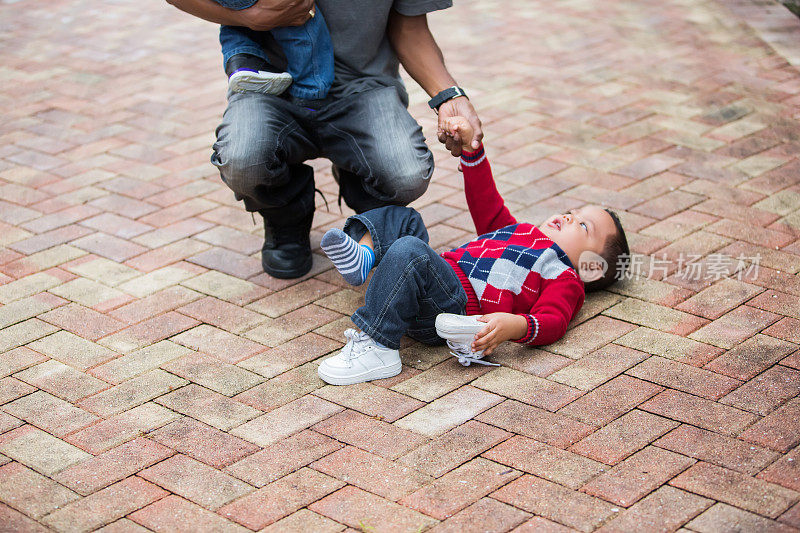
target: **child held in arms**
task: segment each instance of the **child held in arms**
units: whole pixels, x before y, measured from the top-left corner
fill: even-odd
[[[440,344],[445,340],[463,365],[474,363],[489,364],[481,358],[492,353],[504,340],[530,345],[545,345],[559,340],[582,305],[586,291],[603,289],[616,281],[623,272],[629,253],[626,237],[616,213],[592,204],[564,214],[553,215],[540,227],[517,221],[510,213],[498,191],[482,146],[475,150],[471,147],[473,131],[466,119],[454,116],[443,124],[444,131],[463,145],[461,160],[467,204],[479,237],[439,256],[428,244],[428,234],[419,214],[409,207],[389,206],[354,215],[347,220],[343,230],[331,229],[324,235],[320,246],[346,281],[353,285],[363,284],[372,268],[376,269],[366,293],[365,304],[351,316],[358,329],[346,330],[347,343],[341,351],[321,363],[317,373],[327,384],[344,385],[394,376],[401,371],[400,341],[403,334],[427,344]]]
[[[310,18],[300,26],[277,27],[268,32],[255,31],[248,28],[235,26],[221,26],[219,37],[222,49],[224,68],[229,78],[229,90],[235,93],[250,92],[279,95],[289,88],[290,95],[299,99],[312,100],[322,99],[326,97],[334,79],[334,66],[333,45],[322,13],[316,6],[308,12]],[[264,46],[269,36],[277,42],[286,57],[287,65],[286,72],[272,64]],[[235,10],[247,9],[256,4],[256,0],[213,0],[224,7]]]

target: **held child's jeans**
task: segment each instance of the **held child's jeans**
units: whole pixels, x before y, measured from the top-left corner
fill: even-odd
[[[427,344],[440,344],[444,342],[435,332],[435,318],[440,313],[464,314],[468,297],[452,267],[428,245],[428,235],[420,214],[410,207],[387,206],[349,217],[343,231],[358,241],[368,230],[373,241],[376,267],[366,293],[365,304],[352,315],[352,320],[360,329],[385,346],[398,349],[402,335],[407,333],[411,337]]]
[[[316,14],[302,26],[275,28],[269,32],[281,47],[287,60],[287,71],[293,76],[293,82],[289,89],[289,93],[296,98],[311,100],[323,99],[327,94],[333,81],[334,73],[333,45],[321,10],[316,9]],[[246,53],[270,61],[263,48],[264,40],[264,32],[258,32],[245,27],[221,26],[219,37],[223,55],[223,69],[232,55]],[[256,2],[249,0],[215,0],[219,5],[237,10],[250,7]]]

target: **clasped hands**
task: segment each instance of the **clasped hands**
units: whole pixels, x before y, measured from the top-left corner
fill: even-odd
[[[463,150],[475,150],[479,148],[483,135],[481,122],[472,104],[468,98],[462,96],[444,102],[439,108],[437,134],[439,140],[453,156],[460,156]],[[465,135],[467,128],[470,135]],[[453,130],[454,124],[459,126]]]

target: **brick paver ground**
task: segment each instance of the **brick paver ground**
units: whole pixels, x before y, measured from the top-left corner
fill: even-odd
[[[460,367],[445,351],[407,342],[400,377],[351,387],[327,387],[315,375],[319,360],[342,346],[342,333],[365,291],[345,285],[317,248],[320,235],[349,215],[335,208],[336,188],[325,161],[315,161],[319,186],[333,202],[328,211],[320,199],[312,235],[316,250],[313,272],[303,280],[275,281],[260,271],[261,229],[236,201],[208,160],[226,89],[214,26],[156,2],[57,0],[26,2],[2,1],[0,163],[0,530],[9,531],[340,531],[410,532],[429,531],[798,531],[800,525],[800,104],[800,21],[768,0],[723,0],[464,0],[430,19],[452,70],[473,99],[485,124],[487,148],[501,189],[517,217],[537,222],[553,212],[597,201],[619,210],[625,223],[641,277],[590,297],[564,340],[538,350],[505,345],[496,357],[502,368]],[[428,193],[414,204],[423,214],[437,249],[461,243],[473,233],[455,161],[434,145],[438,166]],[[421,91],[411,84],[412,110],[431,139],[435,123]]]

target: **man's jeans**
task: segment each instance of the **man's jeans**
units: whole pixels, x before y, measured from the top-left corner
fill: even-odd
[[[331,98],[313,102],[252,92],[228,93],[229,105],[218,128],[211,161],[219,169],[223,180],[244,203],[247,211],[258,211],[269,220],[288,225],[303,219],[314,210],[314,176],[302,162],[320,157],[328,158],[337,168],[342,196],[351,209],[360,212],[390,204],[405,205],[422,195],[427,188],[434,166],[433,156],[427,146],[420,126],[408,113],[393,86],[366,91],[342,98]]]
[[[352,320],[360,329],[385,346],[398,349],[402,335],[407,333],[411,337],[427,344],[440,344],[444,341],[436,334],[435,319],[439,313],[465,314],[467,296],[452,267],[428,245],[428,234],[420,215],[410,207],[387,206],[350,217],[344,227],[344,232],[358,241],[368,230],[373,241],[376,267],[365,297],[365,304],[352,315]]]
[[[282,49],[287,61],[287,71],[293,76],[293,81],[288,93],[297,98],[312,100],[324,98],[328,93],[334,78],[334,62],[332,41],[321,10],[317,9],[316,15],[301,26],[275,28],[269,32]],[[221,26],[219,37],[223,55],[223,69],[232,55],[244,53],[259,57],[271,63],[263,47],[266,32],[257,32],[244,27]],[[235,9],[238,4],[229,0],[214,0],[221,5]]]

